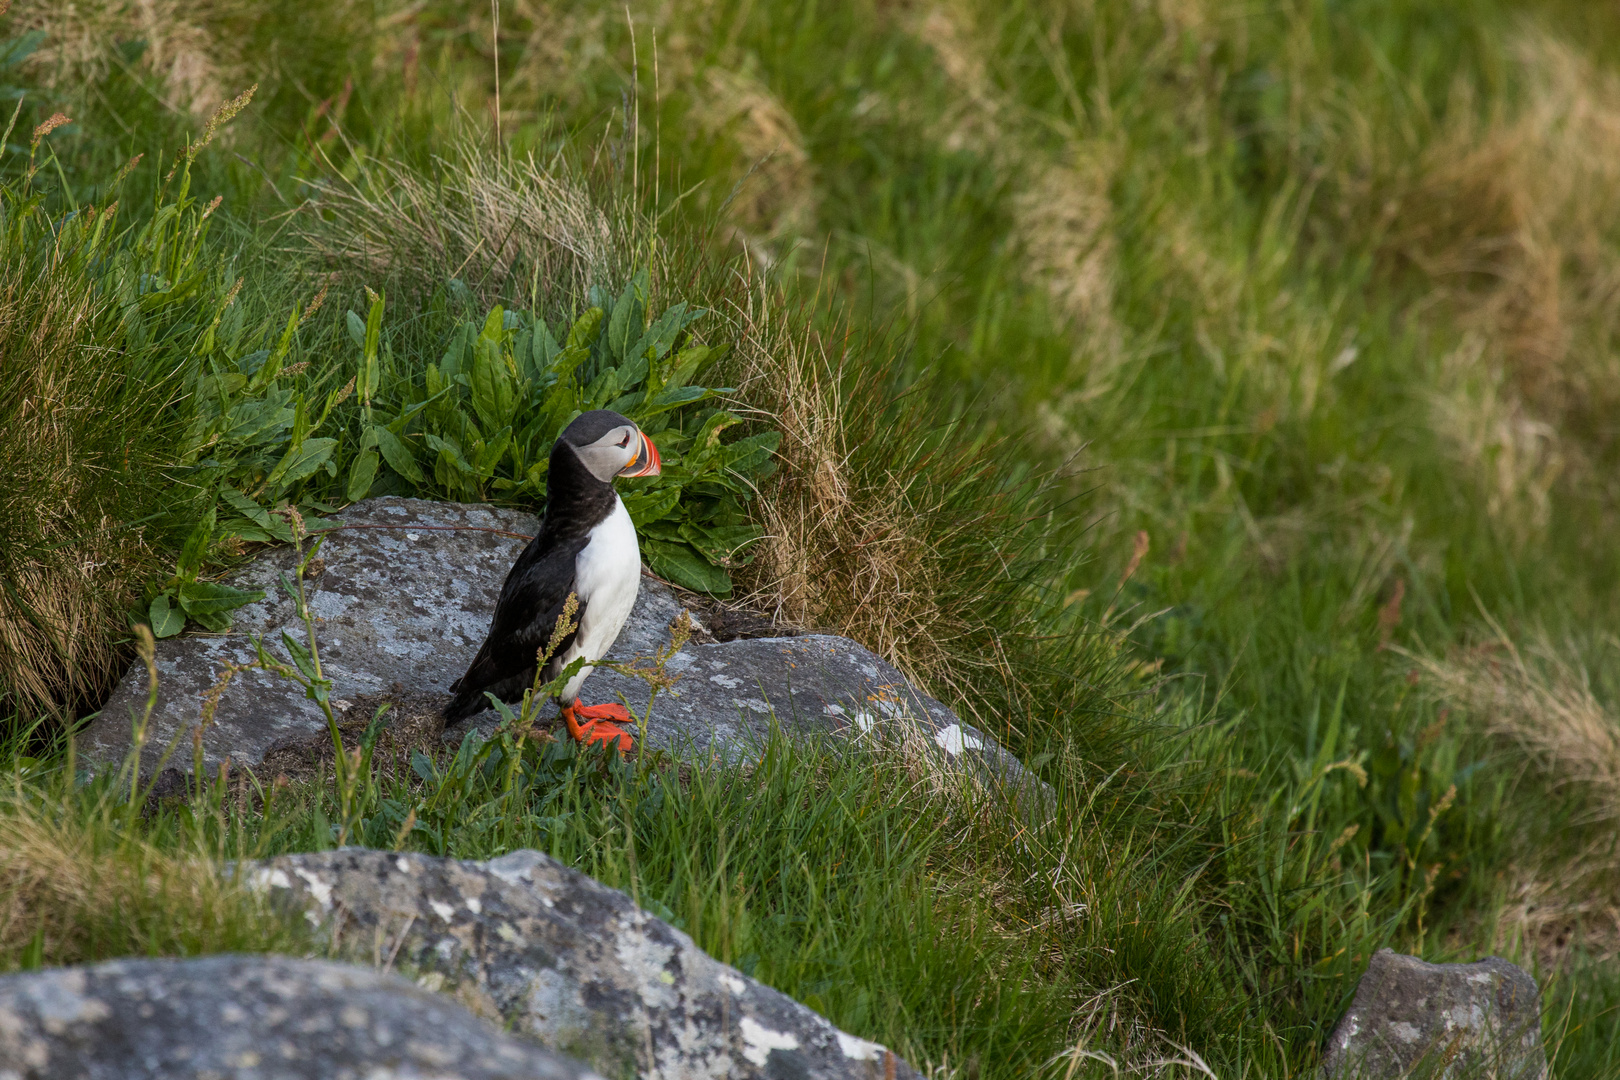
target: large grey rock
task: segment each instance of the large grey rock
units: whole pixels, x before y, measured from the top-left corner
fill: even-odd
[[[309,585],[324,670],[334,682],[333,699],[362,724],[381,700],[409,701],[415,707],[395,711],[421,719],[443,700],[482,642],[505,574],[537,522],[529,515],[489,507],[381,497],[353,505],[334,519],[350,528],[328,534],[321,553],[325,568]],[[990,737],[962,723],[944,704],[914,689],[896,669],[852,640],[826,635],[802,635],[702,643],[703,634],[667,665],[681,682],[657,696],[645,742],[689,760],[753,758],[774,722],[791,733],[907,737],[991,784],[1013,786],[1020,795],[1043,789]],[[230,585],[266,590],[265,598],[238,611],[229,635],[190,633],[158,644],[159,694],[142,767],[148,776],[160,752],[178,734],[181,748],[169,765],[190,768],[191,734],[200,721],[204,698],[227,663],[253,659],[249,635],[261,635],[279,652],[281,631],[305,638],[279,577],[294,564],[290,547],[267,551],[229,577]],[[211,770],[227,755],[239,766],[275,765],[278,754],[328,741],[324,716],[292,682],[256,670],[237,675],[226,687],[203,741],[205,766]],[[131,719],[146,701],[146,670],[136,663],[80,741],[90,759],[119,762],[131,745]],[[651,655],[669,642],[669,627],[683,605],[666,585],[644,576],[639,601],[609,658],[626,662]],[[650,693],[645,681],[599,667],[586,686],[587,701],[624,701],[643,715]],[[496,713],[488,711],[449,733],[457,741],[469,730],[492,727]]]
[[[1433,964],[1383,948],[1375,953],[1356,990],[1353,1002],[1330,1036],[1322,1073],[1332,1080],[1390,1080],[1410,1076],[1432,1078],[1489,1077],[1495,1080],[1540,1080],[1547,1071],[1540,1030],[1540,997],[1534,978],[1499,956],[1468,964]]]
[[[691,1080],[726,1077],[807,1080],[870,1080],[917,1075],[884,1047],[842,1033],[813,1011],[706,955],[687,935],[639,909],[629,898],[535,851],[522,850],[485,863],[350,848],[241,865],[250,882],[371,957],[416,973],[420,984],[447,992],[522,1036],[585,1059],[607,1074]]]
[[[344,964],[277,957],[228,955],[186,960],[126,960],[82,968],[51,969],[0,977],[0,1077],[4,1080],[307,1080],[602,1080],[579,1063],[506,1035],[453,1001],[423,991],[398,976]]]

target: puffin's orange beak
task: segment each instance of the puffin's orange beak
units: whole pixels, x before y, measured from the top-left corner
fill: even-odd
[[[656,445],[643,433],[638,432],[640,448],[635,458],[621,470],[620,475],[626,477],[640,477],[658,475],[661,471],[661,464]]]

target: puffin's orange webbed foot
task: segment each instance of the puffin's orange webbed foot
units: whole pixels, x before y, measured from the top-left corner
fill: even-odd
[[[561,713],[572,738],[583,744],[606,743],[615,744],[622,755],[634,747],[634,738],[612,721],[627,722],[631,719],[628,711],[623,705],[609,704],[590,706],[581,706],[577,704],[562,707]],[[582,716],[589,722],[582,724],[578,721]]]

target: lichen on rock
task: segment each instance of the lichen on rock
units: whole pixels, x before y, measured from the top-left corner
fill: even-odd
[[[39,1080],[165,1080],[267,1077],[308,1080],[347,1076],[427,1080],[603,1080],[580,1063],[508,1035],[451,1000],[425,992],[396,975],[347,964],[269,956],[225,955],[183,960],[147,959],[114,961],[83,968],[57,968],[0,977],[0,1077]]]
[[[484,863],[351,848],[330,852],[294,855],[238,866],[248,882],[371,959],[414,972],[420,986],[450,993],[467,1006],[528,1039],[585,1060],[607,1075],[680,1078],[794,1078],[798,1080],[870,1080],[917,1075],[905,1062],[880,1045],[840,1031],[812,1010],[708,956],[679,930],[639,909],[628,897],[538,852],[521,850]]]

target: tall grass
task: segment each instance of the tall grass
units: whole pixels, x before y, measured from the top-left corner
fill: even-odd
[[[26,184],[0,186],[0,418],[8,435],[0,443],[0,466],[8,480],[0,493],[0,665],[6,710],[80,709],[106,692],[121,670],[107,642],[121,635],[125,614],[145,584],[162,569],[161,525],[182,518],[193,495],[163,470],[173,464],[178,425],[168,409],[182,388],[166,339],[196,314],[195,284],[177,294],[152,286],[154,275],[203,276],[200,249],[205,225],[180,238],[166,260],[150,246],[138,251],[121,242],[132,227],[120,224],[116,187],[101,205],[54,205]],[[39,168],[49,122],[36,129],[25,168]]]

